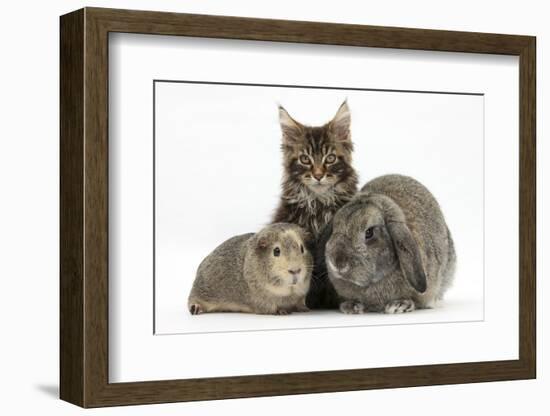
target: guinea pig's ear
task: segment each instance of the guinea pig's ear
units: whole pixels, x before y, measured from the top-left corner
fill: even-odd
[[[268,246],[268,241],[266,237],[260,237],[257,242],[257,247],[260,249],[266,249]]]
[[[405,223],[401,222],[388,222],[387,227],[392,239],[400,265],[401,270],[403,274],[414,288],[421,293],[425,292],[427,288],[427,281],[425,271],[420,254],[420,249],[411,232]]]

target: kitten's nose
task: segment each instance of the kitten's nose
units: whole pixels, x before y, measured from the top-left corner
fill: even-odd
[[[313,176],[316,180],[320,181],[323,177],[324,176],[322,172],[315,172],[314,171]]]

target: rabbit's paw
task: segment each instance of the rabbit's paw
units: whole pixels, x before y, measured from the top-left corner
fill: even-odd
[[[389,314],[393,314],[411,312],[415,310],[415,304],[412,300],[408,299],[398,300],[392,301],[386,304],[385,309],[385,313]]]
[[[366,308],[364,304],[360,302],[348,300],[349,301],[345,301],[340,304],[340,311],[346,314],[361,314],[366,312]]]

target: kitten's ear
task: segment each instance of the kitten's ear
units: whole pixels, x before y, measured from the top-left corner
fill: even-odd
[[[303,130],[303,126],[292,118],[286,110],[281,106],[279,106],[279,118],[282,131],[283,135],[283,141],[292,141],[300,137]]]
[[[338,140],[346,141],[350,141],[350,132],[351,116],[347,100],[342,103],[333,119],[329,123],[330,129],[336,136]]]

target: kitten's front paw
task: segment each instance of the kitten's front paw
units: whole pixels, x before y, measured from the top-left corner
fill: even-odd
[[[385,313],[389,314],[393,314],[411,312],[415,310],[415,304],[412,300],[408,299],[398,300],[392,301],[386,304],[385,309]]]
[[[346,314],[362,314],[366,312],[366,308],[364,304],[360,302],[348,300],[349,301],[345,301],[340,304],[340,311]]]
[[[305,304],[303,305],[297,305],[294,310],[296,312],[310,312],[311,310]]]

